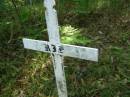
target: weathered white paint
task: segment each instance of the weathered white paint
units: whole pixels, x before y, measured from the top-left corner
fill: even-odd
[[[44,0],[44,5],[46,9],[45,14],[47,25],[48,34],[50,43],[57,44],[57,45],[60,44],[60,40],[59,29],[58,22],[57,13],[55,9],[54,8],[55,4],[55,0]],[[67,91],[66,82],[64,69],[63,62],[63,57],[61,55],[57,54],[51,54],[53,61],[54,70],[56,79],[57,86],[58,92],[59,97],[68,97],[67,95]]]
[[[47,24],[47,28],[49,37],[49,42],[36,40],[28,39],[24,38],[23,40],[24,46],[25,48],[39,51],[46,52],[50,53],[52,57],[54,69],[56,80],[58,92],[59,97],[68,97],[67,95],[67,91],[65,75],[64,71],[63,60],[63,56],[67,56],[72,57],[83,59],[95,61],[98,61],[98,49],[85,47],[76,46],[72,45],[62,44],[60,43],[60,39],[58,23],[57,14],[55,8],[54,10],[55,2],[54,0],[44,0],[44,4],[46,9],[45,14]]]
[[[30,4],[31,6],[32,4],[32,0],[29,0]]]
[[[65,44],[59,44],[57,45],[49,43],[51,42],[36,40],[23,38],[25,39],[23,39],[24,45],[25,48],[34,50],[39,51],[50,53],[59,54],[59,55],[73,57],[82,59],[94,61],[98,61],[98,49],[94,48],[84,47],[71,45]],[[48,49],[46,48],[47,46],[48,48]],[[55,46],[55,51],[54,49]]]

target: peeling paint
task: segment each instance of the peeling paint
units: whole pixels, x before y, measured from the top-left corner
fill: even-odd
[[[61,57],[64,56],[72,57],[77,58],[88,60],[94,61],[98,61],[98,49],[94,48],[87,47],[77,46],[65,44],[53,44],[49,42],[37,40],[27,39],[23,39],[24,45],[25,48],[39,51],[50,53],[61,55]]]
[[[59,49],[56,48],[58,48],[57,45],[60,44],[60,40],[59,29],[58,22],[57,13],[54,7],[55,5],[55,0],[44,0],[44,4],[46,8],[45,14],[46,18],[47,27],[49,39],[50,43],[52,43],[50,48],[51,50],[51,55],[53,52],[52,58],[54,61],[53,60],[54,69],[56,80],[57,81],[59,82],[56,82],[57,84],[58,93],[59,97],[68,97],[67,94],[67,89],[65,76],[64,69],[61,68],[63,68],[63,64],[60,63],[63,63],[63,56],[62,56],[58,54],[59,50]],[[61,51],[62,49],[60,48],[60,52],[63,52]]]

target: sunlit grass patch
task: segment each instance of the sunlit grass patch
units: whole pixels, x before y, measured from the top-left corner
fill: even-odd
[[[82,35],[81,32],[82,29],[77,28],[73,27],[70,25],[65,25],[67,26],[62,26],[60,29],[61,35],[61,39],[63,43],[70,44],[84,45],[91,43],[91,39],[87,38],[87,37]]]

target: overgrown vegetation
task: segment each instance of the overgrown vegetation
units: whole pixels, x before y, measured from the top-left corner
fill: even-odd
[[[66,0],[57,0],[57,7],[59,18],[60,30],[62,43],[73,44],[79,45],[99,48],[100,52],[99,57],[99,61],[98,63],[82,60],[71,58],[65,58],[65,71],[67,80],[67,84],[69,97],[130,97],[130,0]],[[44,15],[44,8],[42,4],[42,0],[33,0],[33,4],[30,4],[29,0],[0,0],[0,97],[58,97],[57,92],[52,63],[49,54],[27,50],[23,49],[22,38],[27,37],[35,39],[44,40],[48,40],[47,33],[46,25]]]

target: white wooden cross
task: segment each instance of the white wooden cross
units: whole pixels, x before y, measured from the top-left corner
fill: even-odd
[[[98,49],[94,48],[84,47],[77,46],[65,44],[60,43],[60,39],[58,23],[57,14],[56,10],[54,8],[55,4],[55,0],[44,0],[44,5],[46,9],[45,13],[47,25],[48,32],[49,38],[49,42],[45,41],[35,40],[24,38],[23,40],[24,46],[25,48],[34,50],[39,51],[50,53],[52,57],[54,70],[56,79],[56,81],[58,92],[59,97],[68,97],[67,93],[67,89],[65,76],[64,69],[63,60],[63,56],[66,56],[78,58],[88,60],[94,61],[98,61]]]

